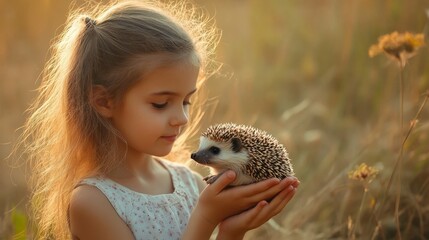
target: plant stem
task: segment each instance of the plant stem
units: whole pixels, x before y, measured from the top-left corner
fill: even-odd
[[[403,153],[403,149],[404,145],[402,144],[400,148],[399,159],[398,158],[399,168],[397,182],[397,187],[395,203],[395,219],[397,234],[398,239],[401,240],[401,233],[400,229],[399,212],[400,199],[401,189],[401,177],[402,173]],[[403,134],[403,118],[404,114],[403,110],[404,98],[404,64],[400,64],[400,130],[399,139],[401,139]]]
[[[403,146],[405,145],[401,145],[401,147],[399,157],[399,168],[397,182],[397,187],[395,203],[395,215],[394,213],[396,226],[397,234],[397,239],[401,240],[402,239],[401,234],[400,225],[399,214],[399,210],[401,191],[401,177],[402,173],[403,153]]]
[[[404,87],[404,68],[403,64],[400,64],[400,137],[402,137],[403,131],[403,107],[404,95],[403,97]]]
[[[360,222],[361,214],[363,207],[364,202],[366,197],[367,191],[368,191],[367,186],[364,186],[364,191],[361,203],[359,209],[356,221],[355,228],[354,226],[352,236],[354,236],[356,231],[356,230],[360,230],[358,229],[360,226]]]
[[[380,204],[379,211],[382,211],[386,198],[391,186],[393,178],[394,177],[399,163],[401,158],[402,158],[403,150],[405,144],[412,132],[414,128],[423,109],[429,98],[429,90],[427,90],[425,94],[425,97],[417,112],[415,116],[411,122],[410,126],[403,140],[401,147],[400,153],[397,159],[396,159],[394,167],[389,179],[388,184],[386,188],[385,193]]]

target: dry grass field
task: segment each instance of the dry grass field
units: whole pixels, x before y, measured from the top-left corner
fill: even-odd
[[[247,124],[266,130],[281,141],[288,149],[301,185],[294,199],[275,219],[276,224],[267,224],[247,234],[246,239],[429,239],[429,103],[425,102],[429,95],[429,46],[413,49],[414,55],[402,69],[397,62],[383,53],[372,58],[367,54],[372,44],[377,44],[379,36],[393,32],[423,34],[429,32],[428,14],[429,4],[428,0],[350,0],[346,1],[328,0],[311,1],[307,0],[224,0],[206,1],[193,1],[212,16],[223,35],[217,50],[217,60],[223,64],[222,69],[207,82],[208,94],[217,107],[205,116],[201,127],[220,122],[235,122]],[[31,230],[25,227],[29,220],[26,216],[27,194],[26,180],[31,170],[13,160],[16,156],[8,157],[27,115],[25,111],[34,96],[43,66],[49,55],[49,45],[55,35],[60,32],[71,4],[64,0],[17,1],[0,0],[0,239],[31,239]],[[85,1],[74,1],[74,7]]]

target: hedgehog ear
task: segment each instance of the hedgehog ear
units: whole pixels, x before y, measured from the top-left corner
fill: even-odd
[[[237,152],[241,151],[242,147],[242,143],[240,139],[235,137],[231,139],[232,149],[235,152]]]

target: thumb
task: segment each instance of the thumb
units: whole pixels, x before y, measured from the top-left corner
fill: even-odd
[[[235,180],[236,176],[236,174],[235,172],[231,170],[227,170],[226,172],[222,173],[221,174],[221,175],[215,182],[211,184],[213,188],[213,189],[216,194],[220,192],[231,183]]]

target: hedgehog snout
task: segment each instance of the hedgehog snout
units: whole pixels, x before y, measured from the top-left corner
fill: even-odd
[[[208,164],[211,157],[206,151],[199,151],[191,154],[191,158],[197,162],[201,164]]]

